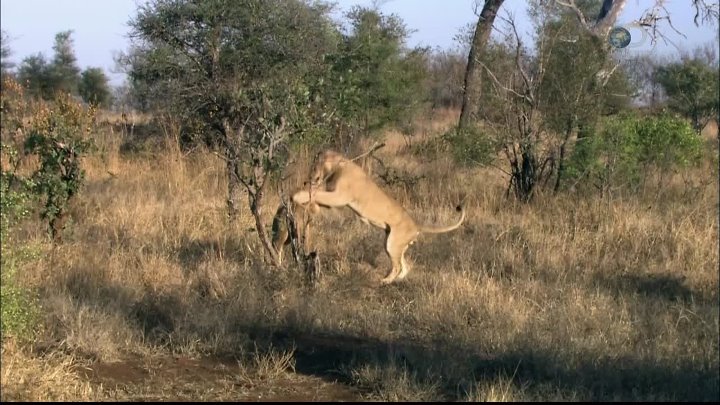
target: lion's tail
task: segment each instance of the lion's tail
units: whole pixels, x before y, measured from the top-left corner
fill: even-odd
[[[457,223],[449,226],[443,227],[439,227],[421,226],[421,232],[426,233],[443,233],[452,231],[460,227],[463,222],[465,218],[465,211],[463,206],[459,205],[455,209],[460,212],[461,216]]]

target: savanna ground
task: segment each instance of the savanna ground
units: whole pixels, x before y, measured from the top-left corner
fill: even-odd
[[[718,165],[711,156],[703,167],[677,173],[659,189],[651,181],[641,195],[585,196],[574,193],[540,197],[528,206],[505,198],[506,180],[496,168],[458,168],[447,155],[418,153],[419,147],[455,122],[457,114],[444,111],[420,126],[409,147],[399,134],[387,133],[387,146],[375,154],[408,181],[379,182],[422,223],[451,223],[456,217],[454,207],[463,196],[469,217],[459,230],[443,235],[425,235],[407,251],[413,269],[405,281],[380,288],[378,282],[391,266],[384,251],[384,233],[361,222],[348,210],[325,211],[313,233],[319,242],[322,272],[313,284],[298,269],[275,270],[262,260],[262,249],[247,210],[234,224],[226,221],[226,177],[222,160],[200,149],[184,155],[157,129],[154,138],[136,128],[104,126],[97,134],[99,149],[84,161],[88,184],[75,202],[63,245],[51,247],[43,223],[30,220],[22,229],[21,242],[40,255],[23,266],[23,282],[39,292],[44,328],[31,346],[5,342],[2,349],[2,400],[531,400],[719,400]],[[272,192],[264,213],[268,225],[280,198]],[[297,157],[296,171],[307,173],[309,152]],[[708,156],[717,155],[717,138],[708,137]]]

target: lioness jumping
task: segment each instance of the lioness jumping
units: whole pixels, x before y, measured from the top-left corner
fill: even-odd
[[[358,165],[335,151],[325,151],[317,155],[313,171],[311,173],[311,191],[302,190],[295,193],[292,198],[297,205],[316,204],[326,207],[349,207],[366,223],[372,224],[386,231],[386,251],[392,263],[392,269],[382,281],[385,285],[397,279],[402,279],[410,272],[404,258],[404,254],[409,245],[413,244],[421,233],[444,233],[457,229],[465,220],[465,212],[462,206],[456,208],[461,214],[459,221],[453,225],[445,227],[431,227],[418,225],[403,207],[375,184]]]

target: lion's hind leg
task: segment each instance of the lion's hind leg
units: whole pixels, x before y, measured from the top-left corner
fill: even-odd
[[[413,241],[414,235],[411,236],[399,230],[395,230],[391,229],[387,236],[386,247],[386,251],[390,259],[392,266],[391,271],[380,281],[384,284],[392,283],[396,279],[402,279],[407,275],[409,268],[404,258],[404,254],[409,244]]]
[[[404,279],[407,275],[410,269],[410,268],[405,259],[404,255],[409,245],[406,245],[401,254],[401,270],[397,277],[398,281]]]

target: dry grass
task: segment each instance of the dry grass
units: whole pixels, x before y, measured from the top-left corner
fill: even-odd
[[[428,163],[406,151],[401,134],[388,135],[388,147],[377,153],[388,165],[407,175],[425,176],[413,187],[400,184],[385,186],[422,222],[450,223],[455,217],[454,207],[464,195],[469,219],[458,232],[421,238],[407,253],[413,269],[405,282],[378,289],[377,283],[390,266],[383,248],[383,233],[356,220],[352,214],[341,210],[328,211],[316,236],[321,242],[322,277],[309,287],[300,271],[271,269],[261,258],[262,250],[248,212],[229,225],[224,216],[225,177],[221,160],[202,151],[186,156],[169,147],[142,153],[121,153],[125,139],[99,134],[100,152],[85,161],[89,184],[76,203],[66,243],[54,249],[47,246],[41,224],[30,222],[24,230],[24,240],[44,246],[44,258],[25,268],[25,283],[40,290],[45,316],[45,330],[40,340],[51,354],[41,358],[30,351],[3,346],[3,399],[105,399],[237,398],[256,390],[286,385],[303,377],[335,378],[366,391],[367,399],[400,400],[710,400],[719,397],[717,202],[717,167],[709,165],[684,175],[676,175],[665,190],[649,190],[646,195],[607,199],[577,196],[543,197],[529,207],[504,200],[504,180],[492,169],[458,170],[448,158]],[[157,367],[151,383],[141,379],[121,390],[81,377],[73,362],[94,366],[136,358],[153,359],[171,355],[191,359],[234,358],[239,364],[208,380],[196,380],[186,393]],[[452,120],[452,113],[423,126],[430,136]],[[265,213],[268,225],[279,199],[271,194]],[[307,154],[298,159],[297,168],[307,164]]]
[[[87,400],[95,400],[97,396],[89,382],[82,380],[77,372],[81,365],[75,358],[59,353],[52,353],[42,357],[32,356],[15,346],[14,341],[3,342],[2,351],[2,367],[1,376],[2,386],[0,392],[2,402],[11,401],[72,401],[81,398]]]

